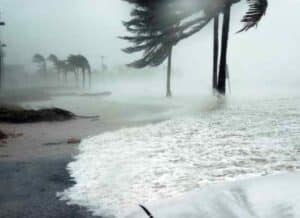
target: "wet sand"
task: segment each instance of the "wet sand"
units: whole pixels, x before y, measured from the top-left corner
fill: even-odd
[[[130,105],[107,102],[102,102],[101,98],[97,97],[82,97],[81,100],[77,98],[56,100],[51,102],[47,101],[29,102],[25,102],[25,105],[35,107],[47,106],[55,104],[76,113],[82,113],[82,115],[99,115],[100,119],[78,119],[62,122],[47,122],[28,124],[10,124],[0,123],[0,129],[12,136],[5,141],[0,142],[0,218],[26,217],[35,218],[62,217],[85,218],[94,217],[86,209],[75,206],[71,206],[62,201],[57,198],[56,193],[62,191],[68,187],[73,183],[66,170],[66,166],[77,152],[78,144],[59,143],[56,145],[45,145],[49,143],[65,142],[70,138],[84,138],[120,128],[141,125],[151,122],[156,122],[162,119],[152,117],[146,120],[142,119],[145,114],[154,113],[165,110],[162,108],[155,108],[142,105]],[[97,108],[93,108],[91,102],[101,105],[103,105]]]

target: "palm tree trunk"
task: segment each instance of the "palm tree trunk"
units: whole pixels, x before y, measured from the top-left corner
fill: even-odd
[[[74,70],[73,74],[74,73],[75,82],[75,86],[78,87],[78,74],[77,70]]]
[[[89,87],[90,89],[92,85],[91,82],[92,84],[91,72],[92,71],[88,71],[89,79]]]
[[[169,53],[168,60],[167,75],[167,90],[166,97],[170,97],[172,96],[171,87],[171,73],[172,57],[172,48],[171,46]]]
[[[82,69],[82,74],[83,78],[82,83],[82,87],[85,88],[85,71],[86,70]]]
[[[218,81],[218,65],[219,47],[219,15],[216,15],[214,19],[214,37],[213,54],[213,71],[212,84],[213,90],[216,90]]]
[[[57,80],[58,84],[60,80],[60,72],[61,71],[57,70]]]
[[[43,63],[43,69],[44,77],[47,77],[47,65],[45,60]]]
[[[67,82],[67,70],[66,72],[65,70],[64,75],[65,82]]]
[[[228,39],[230,22],[230,18],[231,4],[227,4],[224,10],[224,14],[222,32],[222,38],[221,53],[219,69],[219,76],[217,89],[220,94],[225,95],[226,91],[226,75],[227,57]]]

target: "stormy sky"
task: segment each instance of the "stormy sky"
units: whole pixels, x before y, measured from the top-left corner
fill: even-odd
[[[1,18],[6,21],[7,26],[1,29],[1,38],[8,46],[6,50],[6,62],[30,65],[32,55],[37,52],[47,56],[51,53],[57,54],[62,59],[71,53],[81,53],[87,56],[91,63],[93,68],[99,68],[101,55],[107,56],[108,65],[122,65],[135,58],[120,51],[129,44],[116,37],[126,34],[121,22],[129,17],[130,5],[120,0],[0,0]],[[237,4],[233,10],[229,49],[229,65],[233,80],[242,80],[241,84],[247,85],[248,80],[260,81],[268,86],[274,82],[297,85],[300,81],[299,67],[300,69],[299,54],[300,46],[299,42],[300,36],[299,22],[300,18],[300,0],[285,1],[281,0],[269,0],[269,10],[257,28],[245,33],[235,34],[243,25],[239,22],[245,10],[246,3]],[[208,25],[202,32],[179,44],[174,50],[174,68],[191,78],[195,77],[195,82],[205,81],[205,85],[210,85],[212,53],[212,25]]]

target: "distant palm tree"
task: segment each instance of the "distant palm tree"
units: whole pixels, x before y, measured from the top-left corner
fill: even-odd
[[[80,70],[82,74],[82,85],[84,89],[85,85],[86,81],[85,82],[86,76],[86,72],[88,73],[89,79],[89,87],[91,87],[91,70],[89,62],[86,57],[85,57],[82,55],[70,55],[68,58],[68,63],[71,65],[74,72],[74,75],[78,75],[77,74]]]
[[[47,72],[47,66],[46,59],[40,54],[35,54],[32,59],[33,63],[37,64],[39,69],[40,73],[46,74]]]
[[[60,64],[60,62],[57,56],[53,54],[51,54],[50,56],[49,54],[48,61],[52,63],[55,68],[57,72],[57,75],[59,81],[61,71]]]
[[[67,82],[67,76],[69,72],[75,72],[74,67],[73,68],[72,64],[70,64],[68,60],[59,60],[58,62],[58,66],[60,70],[60,72],[62,72],[63,73],[65,82]],[[77,76],[76,77],[76,81],[78,81]]]
[[[85,72],[89,73],[88,74],[89,82],[89,88],[91,88],[91,68],[88,60],[85,56],[81,55],[78,55],[79,64],[79,68],[80,67],[83,74],[83,87],[85,87]]]

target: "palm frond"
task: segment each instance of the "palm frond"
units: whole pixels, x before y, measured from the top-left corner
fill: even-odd
[[[249,6],[249,8],[245,15],[241,21],[241,22],[245,23],[244,27],[240,30],[238,32],[246,31],[253,27],[257,26],[258,23],[265,14],[268,7],[268,1],[266,0],[247,0],[247,2]]]

